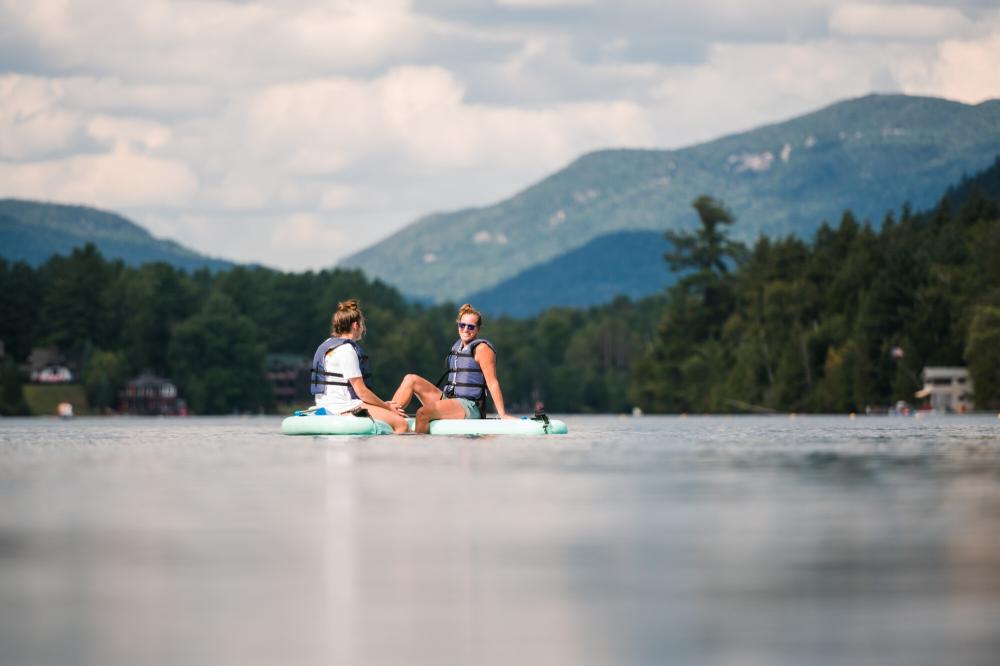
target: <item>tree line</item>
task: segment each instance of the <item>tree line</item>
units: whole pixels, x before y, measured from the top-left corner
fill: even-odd
[[[913,399],[924,365],[968,365],[974,382],[977,408],[1000,406],[1000,214],[1000,160],[990,170],[950,191],[933,210],[915,215],[905,205],[898,214],[887,214],[878,228],[846,211],[837,225],[823,223],[812,240],[759,238],[751,247],[729,239],[735,217],[722,203],[704,195],[693,202],[699,223],[691,233],[667,232],[674,249],[665,258],[665,270],[676,270],[683,277],[664,293],[635,302],[622,297],[606,305],[584,310],[555,307],[531,319],[486,318],[482,334],[498,347],[498,370],[505,396],[515,411],[526,412],[542,401],[550,412],[628,412],[635,406],[652,413],[769,411],[848,412]],[[0,260],[0,336],[6,352],[0,368],[0,414],[24,413],[22,364],[35,346],[55,345],[78,366],[92,409],[115,408],[123,383],[143,370],[173,379],[194,413],[271,412],[288,408],[276,405],[265,372],[268,353],[308,356],[329,333],[330,315],[340,299],[359,298],[369,324],[364,344],[373,361],[373,386],[387,397],[405,373],[416,372],[435,381],[444,369],[444,356],[454,339],[455,304],[429,306],[411,303],[392,287],[352,270],[286,273],[256,266],[188,273],[159,262],[136,267],[105,259],[92,244],[36,267]]]

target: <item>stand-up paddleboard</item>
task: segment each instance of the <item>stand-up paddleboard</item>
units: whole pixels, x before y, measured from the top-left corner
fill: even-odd
[[[528,436],[554,434],[565,434],[569,431],[564,421],[546,417],[532,418],[523,417],[519,419],[444,419],[432,421],[430,425],[430,435],[461,435],[465,436],[488,435],[517,435]],[[284,419],[282,423],[282,432],[287,435],[377,435],[392,434],[392,428],[385,422],[367,417],[319,414],[315,413],[298,413]],[[408,419],[409,430],[414,430],[414,418]]]

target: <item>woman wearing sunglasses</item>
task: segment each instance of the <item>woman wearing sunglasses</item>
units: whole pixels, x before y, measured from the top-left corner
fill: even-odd
[[[478,337],[482,324],[482,314],[469,304],[464,304],[459,311],[457,321],[459,338],[453,346],[447,357],[448,370],[444,387],[440,389],[425,378],[412,374],[406,376],[390,401],[404,409],[415,394],[423,405],[416,411],[415,428],[416,432],[428,433],[431,420],[444,419],[476,419],[485,417],[486,395],[488,391],[501,418],[510,418],[506,413],[503,397],[496,374],[496,351],[491,342]]]

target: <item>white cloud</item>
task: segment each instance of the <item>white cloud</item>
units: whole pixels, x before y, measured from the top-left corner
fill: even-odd
[[[290,260],[288,254],[273,247],[274,237],[282,225],[276,224],[276,218],[284,222],[286,218],[270,213],[265,214],[243,211],[233,214],[220,214],[214,211],[204,213],[197,209],[146,213],[139,218],[135,216],[134,210],[125,209],[126,213],[138,220],[156,236],[170,238],[182,238],[187,247],[195,248],[207,255],[245,263],[259,263],[273,267],[294,266],[296,270],[304,270],[300,260]],[[286,247],[293,242],[291,238],[280,241]]]
[[[255,212],[277,206],[278,200],[277,189],[283,179],[269,180],[259,171],[238,166],[223,174],[221,178],[204,183],[199,193],[198,200],[202,207],[219,212]]]
[[[82,134],[82,124],[78,116],[56,106],[56,102],[62,94],[62,85],[57,81],[14,75],[0,76],[0,160],[20,161],[47,157],[64,150]]]
[[[339,209],[360,203],[354,190],[350,187],[339,185],[333,185],[326,188],[320,195],[320,206],[322,210],[326,211]]]
[[[521,8],[548,8],[557,7],[586,6],[595,4],[596,0],[496,0],[496,5]]]
[[[109,154],[73,156],[69,158],[20,164],[0,164],[0,181],[5,185],[6,195],[25,198],[97,205],[104,208],[127,208],[139,206],[161,206],[172,207],[184,204],[197,191],[197,178],[188,166],[182,163],[134,154],[125,148]]]
[[[289,3],[170,2],[166,0],[102,0],[98,3],[57,0],[34,0],[29,4],[0,0],[0,19],[8,24],[7,31],[13,39],[38,52],[38,65],[56,74],[84,70],[106,75],[113,73],[134,81],[211,81],[229,85],[264,80],[274,80],[333,69],[342,71],[377,66],[388,58],[412,52],[432,26],[412,13],[406,0],[342,0]]]
[[[860,96],[877,88],[876,79],[883,74],[880,63],[898,57],[898,49],[890,46],[855,45],[846,50],[833,41],[804,44],[729,44],[713,46],[706,64],[665,69],[660,83],[653,90],[655,111],[660,117],[658,140],[661,145],[680,147],[813,110],[844,98]]]
[[[933,57],[929,60],[911,59],[902,61],[898,68],[903,90],[908,93],[917,94],[939,95],[968,103],[977,103],[990,99],[1000,98],[1000,24],[1000,14],[992,25],[992,32],[978,38],[944,41],[939,44]]]
[[[833,7],[830,17],[830,28],[833,33],[853,37],[887,39],[912,39],[923,40],[944,38],[967,29],[971,23],[959,9],[953,7],[913,4],[876,4],[850,3]]]
[[[315,264],[317,268],[333,266],[335,258],[350,237],[349,232],[342,227],[333,224],[314,214],[303,213],[290,215],[277,225],[272,225],[268,244],[269,250],[266,259],[266,264],[282,266],[295,266],[299,264],[304,253],[310,255],[318,251],[325,255],[326,259],[316,257]]]
[[[582,145],[592,148],[613,144],[649,142],[653,134],[639,106],[626,102],[568,104],[536,110],[465,103],[463,86],[450,72],[438,67],[408,67],[395,69],[372,81],[332,78],[266,88],[247,102],[245,126],[226,149],[238,150],[268,168],[293,177],[323,177],[352,178],[348,168],[369,170],[374,159],[378,170],[409,179],[422,169],[487,169],[493,171],[521,170],[525,151],[531,150],[533,161],[552,169],[573,158]]]
[[[207,84],[165,83],[150,83],[127,81],[117,76],[103,77],[88,76],[84,77],[68,77],[60,79],[62,87],[62,101],[67,107],[85,112],[132,116],[140,115],[167,120],[174,120],[211,112],[222,105],[220,93],[212,86]]]
[[[171,135],[169,128],[160,123],[139,118],[119,118],[102,115],[97,115],[88,124],[87,133],[96,139],[109,143],[116,148],[127,149],[132,146],[141,149],[156,149],[164,146],[170,141]]]

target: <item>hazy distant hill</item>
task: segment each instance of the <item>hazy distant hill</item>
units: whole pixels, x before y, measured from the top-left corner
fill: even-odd
[[[533,316],[553,305],[585,307],[608,302],[622,294],[635,300],[662,291],[677,280],[677,276],[669,271],[663,256],[671,246],[661,233],[653,231],[622,231],[599,237],[577,249],[531,268],[495,286],[462,299],[493,315],[508,314],[518,317]]]
[[[760,234],[809,236],[823,220],[837,222],[845,208],[877,221],[907,201],[917,210],[932,204],[947,187],[991,164],[1000,151],[1000,100],[972,106],[940,99],[892,95],[874,95],[843,102],[801,117],[680,150],[607,150],[587,154],[553,175],[497,205],[427,216],[382,242],[340,262],[343,267],[358,267],[412,296],[433,300],[456,299],[489,289],[605,235],[624,230],[656,230],[695,226],[696,217],[689,205],[702,192],[722,199],[740,220],[733,230],[736,237],[750,242]],[[569,299],[571,295],[553,294],[553,299]]]
[[[154,238],[148,231],[119,215],[90,208],[3,198],[0,202],[0,256],[12,261],[23,260],[32,265],[39,265],[55,254],[67,255],[75,248],[91,241],[106,258],[120,259],[131,266],[151,262],[165,262],[183,269],[192,270],[205,267],[216,270],[233,266],[231,262],[203,256],[172,241]]]

